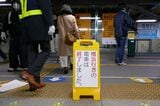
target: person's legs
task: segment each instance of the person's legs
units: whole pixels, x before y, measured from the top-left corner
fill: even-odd
[[[29,55],[28,53],[29,59],[29,64],[28,69],[30,72],[31,73],[35,76],[40,76],[40,73],[43,66],[45,62],[48,58],[50,54],[50,45],[49,41],[42,41],[38,42],[32,42],[32,43],[29,49]],[[40,46],[41,52],[38,51],[38,43]]]
[[[20,68],[25,69],[27,69],[28,65],[28,47],[26,43],[21,44],[23,43],[19,43],[19,45],[17,49],[18,50],[19,58]]]
[[[121,38],[120,43],[120,44],[121,45],[117,46],[116,55],[116,63],[122,63],[123,61],[124,54],[125,50],[126,38]]]
[[[69,56],[70,68],[72,71],[73,69],[73,60],[72,56]]]
[[[34,62],[37,61],[37,57],[39,54],[38,50],[38,46],[39,42],[37,41],[38,42],[33,42],[29,41],[31,40],[28,35],[28,30],[26,26],[27,25],[25,21],[22,21],[21,28],[22,26],[22,39],[20,41],[23,43],[21,44],[26,43],[28,47],[27,53],[28,51],[28,65],[31,67],[26,70],[23,70],[22,73],[22,78],[24,78],[29,83],[30,87],[30,89],[28,90],[33,91],[37,89],[41,88],[45,86],[46,85],[38,82],[37,82],[34,71],[34,67],[32,71],[32,64],[36,63]]]
[[[62,68],[64,68],[64,74],[67,74],[69,69],[68,66],[68,56],[60,56],[60,63]]]
[[[16,48],[17,44],[15,43],[17,43],[15,39],[14,38],[10,38],[9,47],[9,67],[8,72],[12,72],[15,71],[17,67],[19,67],[18,55],[17,46]]]
[[[28,54],[29,62],[28,71],[23,71],[24,78],[25,76],[26,78],[29,83],[30,87],[30,91],[33,91],[39,88],[41,88],[45,86],[45,84],[40,82],[40,73],[43,66],[45,62],[48,58],[50,53],[50,45],[49,41],[34,41],[36,42],[31,42],[29,46]],[[39,52],[38,47],[39,44],[40,46],[41,52]]]
[[[67,67],[68,67],[68,56],[60,56],[60,64],[62,68]]]
[[[7,59],[7,57],[5,53],[0,49],[0,55],[3,59],[3,60]]]

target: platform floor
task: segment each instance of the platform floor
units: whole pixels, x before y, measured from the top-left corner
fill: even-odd
[[[41,74],[42,80],[46,82],[46,85],[47,86],[34,92],[27,91],[28,85],[23,87],[8,91],[0,94],[0,106],[160,106],[160,55],[146,55],[131,57],[129,58],[125,57],[128,64],[127,66],[120,66],[114,63],[114,57],[115,49],[102,48],[101,51],[101,101],[94,101],[92,97],[81,97],[79,101],[72,101],[72,71],[65,75],[63,73],[60,67],[59,63],[57,63],[55,54],[53,52],[52,54],[46,63]],[[0,63],[0,84],[6,82],[16,79],[22,80],[19,78],[20,72],[7,72],[8,63]],[[131,77],[146,77],[151,79],[154,83],[141,83],[130,80]],[[62,77],[66,79],[59,82],[47,82],[44,79],[47,77]]]

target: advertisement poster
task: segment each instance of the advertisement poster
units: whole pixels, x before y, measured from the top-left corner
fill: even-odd
[[[158,33],[157,35],[158,29],[158,24],[156,23],[138,23],[137,25],[138,31],[137,38],[140,39],[157,39],[158,37]]]
[[[80,13],[75,15],[76,17],[77,22],[80,32],[79,31],[80,37],[80,38],[85,39],[90,39],[91,37],[91,33],[89,29],[91,28],[91,20],[89,19],[79,19],[82,17],[91,17],[90,13]]]
[[[113,27],[115,13],[104,13],[102,17],[103,22],[102,27],[104,28],[102,40],[102,44],[116,44],[116,42],[114,38],[114,25]]]

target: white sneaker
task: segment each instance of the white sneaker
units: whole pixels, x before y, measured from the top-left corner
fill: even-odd
[[[124,62],[120,62],[122,63],[118,63],[118,65],[124,66],[128,64]]]

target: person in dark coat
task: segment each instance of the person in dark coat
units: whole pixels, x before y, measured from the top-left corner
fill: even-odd
[[[127,65],[123,60],[123,58],[125,50],[126,41],[128,33],[129,28],[134,29],[132,30],[136,31],[136,28],[131,17],[130,18],[128,11],[129,11],[129,7],[128,9],[125,3],[121,3],[119,4],[120,10],[115,16],[114,19],[114,23],[115,37],[117,44],[117,48],[116,53],[115,62],[120,65]]]
[[[40,82],[40,73],[46,60],[47,60],[50,54],[50,42],[51,36],[55,31],[55,29],[52,18],[52,13],[51,4],[50,0],[26,0],[26,2],[22,1],[24,0],[19,0],[20,6],[19,19],[20,17],[23,33],[23,34],[25,37],[24,42],[27,42],[28,44],[28,57],[29,63],[28,70],[24,70],[22,73],[23,78],[24,78],[29,82],[30,88],[29,90],[32,91],[44,87],[45,85],[44,83]]]
[[[19,69],[24,70],[22,69],[27,69],[28,63],[27,52],[26,48],[27,48],[26,42],[25,44],[22,40],[23,39],[20,22],[18,15],[17,6],[16,8],[17,2],[14,0],[12,0],[12,10],[7,14],[3,23],[3,31],[10,36],[9,45],[9,67],[8,72],[18,71],[17,70]]]
[[[5,33],[2,32],[0,28],[0,36],[1,34],[0,42],[0,46],[2,42],[6,43],[6,38]],[[5,63],[5,60],[6,62],[7,56],[1,49],[0,47],[0,55]]]

